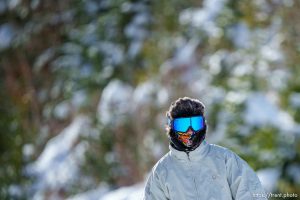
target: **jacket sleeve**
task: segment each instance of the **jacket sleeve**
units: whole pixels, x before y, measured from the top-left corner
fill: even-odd
[[[169,200],[168,195],[165,188],[165,185],[162,180],[163,173],[158,173],[158,171],[156,167],[155,166],[148,178],[146,184],[144,192],[144,196],[143,200]]]
[[[235,153],[231,152],[231,155],[228,155],[226,164],[227,180],[230,187],[231,192],[233,200],[266,200],[267,198],[264,190],[261,184],[259,179],[255,173],[247,163],[238,156]]]

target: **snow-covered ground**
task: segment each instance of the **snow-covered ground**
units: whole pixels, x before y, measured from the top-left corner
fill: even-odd
[[[74,196],[68,198],[67,200],[141,200],[143,196],[143,191],[144,183],[140,183],[135,185],[126,187],[122,187],[118,189],[109,191],[109,189],[105,186],[98,186],[100,187],[86,192],[84,193],[78,194]]]

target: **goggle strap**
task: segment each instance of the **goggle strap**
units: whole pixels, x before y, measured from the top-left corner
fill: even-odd
[[[167,125],[171,127],[172,128],[174,128],[170,125],[172,124],[172,120],[168,117],[167,120]]]

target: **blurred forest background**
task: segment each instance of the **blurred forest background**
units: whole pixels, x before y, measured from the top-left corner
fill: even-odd
[[[188,96],[202,100],[205,104],[209,127],[207,141],[225,146],[236,152],[257,171],[267,191],[282,193],[300,193],[300,0],[179,0],[161,1],[139,0],[0,0],[0,195],[0,199],[73,199],[81,193],[90,194],[89,199],[99,199],[102,194],[121,187],[140,184],[139,189],[155,162],[168,151],[168,142],[164,128],[166,122],[165,113],[171,102],[179,97]]]

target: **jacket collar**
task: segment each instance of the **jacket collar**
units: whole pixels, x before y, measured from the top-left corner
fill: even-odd
[[[195,161],[200,159],[204,157],[205,157],[209,150],[209,144],[205,141],[207,140],[203,140],[203,142],[199,145],[200,146],[193,151],[189,152],[186,152],[177,150],[170,145],[169,144],[170,154],[171,156],[179,160],[190,161]]]

